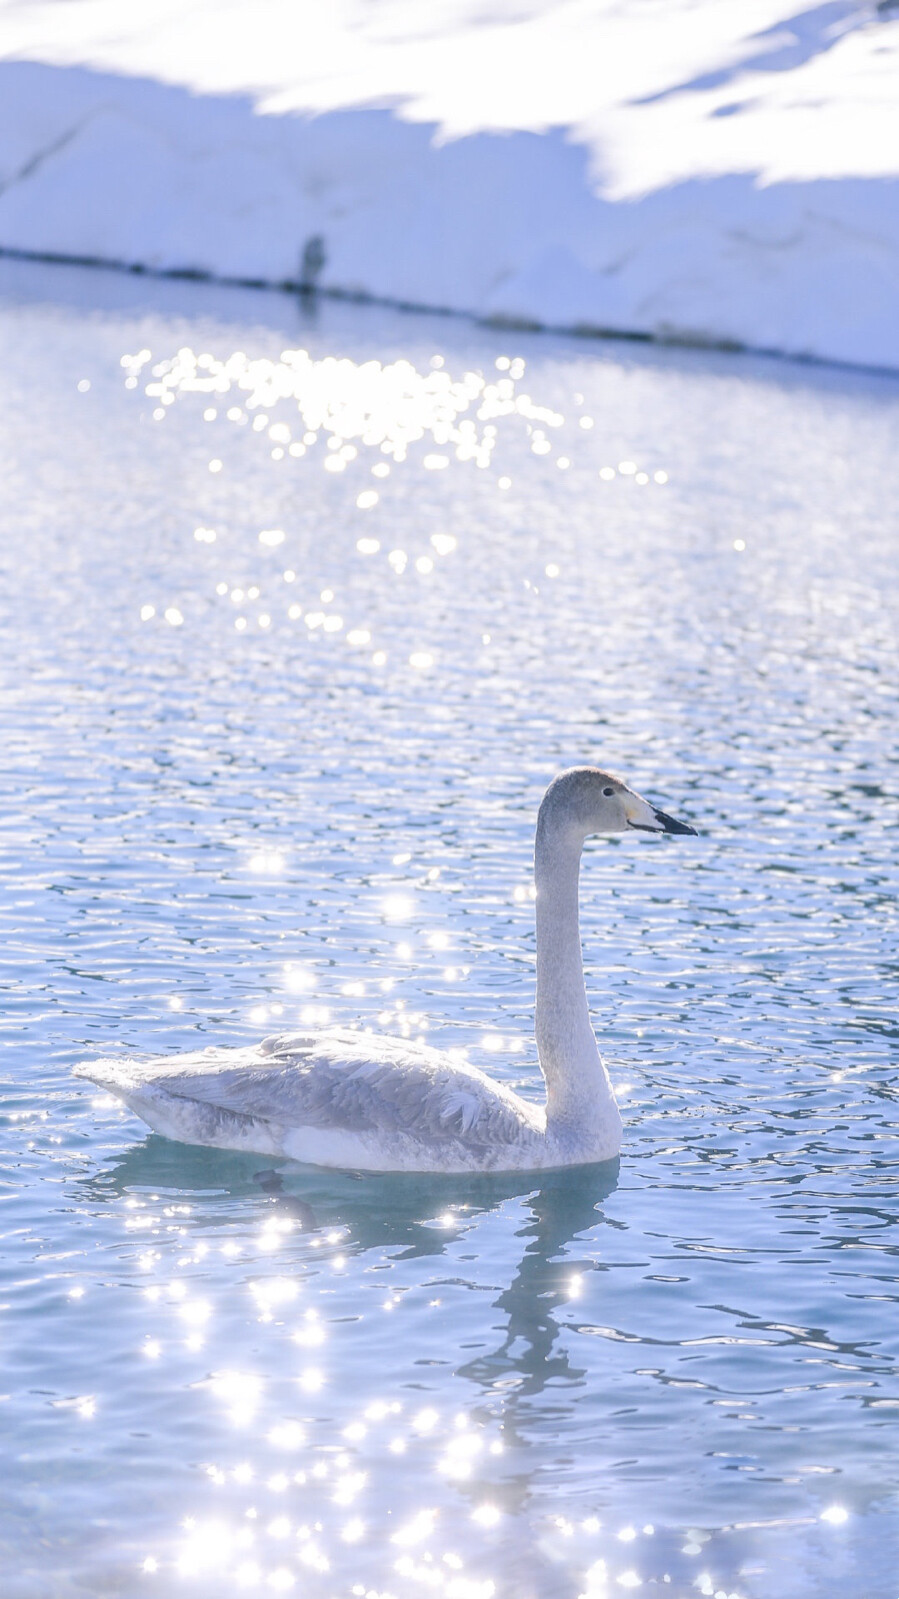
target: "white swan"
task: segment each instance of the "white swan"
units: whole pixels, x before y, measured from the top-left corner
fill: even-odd
[[[281,1156],[321,1166],[373,1171],[445,1172],[534,1170],[610,1160],[621,1151],[621,1119],[610,1080],[598,1051],[588,1013],[578,921],[578,876],[582,847],[588,835],[629,831],[692,834],[695,830],[655,808],[615,777],[597,768],[581,767],[563,773],[549,786],[539,810],[535,845],[537,976],[535,1032],[540,1065],[546,1082],[546,1106],[532,1104],[478,1070],[431,1047],[359,1031],[332,1029],[274,1036],[251,1048],[217,1048],[165,1058],[97,1060],[75,1070],[117,1096],[157,1132],[185,1142]]]

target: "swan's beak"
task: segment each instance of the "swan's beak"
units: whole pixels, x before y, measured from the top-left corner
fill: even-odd
[[[691,826],[672,817],[635,794],[631,794],[625,798],[625,810],[628,828],[653,833],[663,833],[696,836],[696,830]]]

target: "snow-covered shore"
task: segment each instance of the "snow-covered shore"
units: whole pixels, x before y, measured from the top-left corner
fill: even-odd
[[[486,0],[332,0],[235,0],[134,0],[124,9],[113,0],[0,2],[0,249],[269,283],[299,283],[494,319],[722,343],[899,369],[899,15],[843,0],[801,10],[794,0],[522,0],[497,6]]]

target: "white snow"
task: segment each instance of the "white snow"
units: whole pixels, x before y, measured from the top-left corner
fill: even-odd
[[[834,0],[615,0],[221,0],[0,0],[0,248],[275,283],[304,279],[321,287],[491,318],[713,341],[899,369],[899,10]]]

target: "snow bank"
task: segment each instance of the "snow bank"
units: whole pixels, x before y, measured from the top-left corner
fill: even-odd
[[[206,0],[88,0],[0,4],[0,249],[268,283],[306,285],[501,320],[726,343],[899,369],[899,143],[895,136],[899,63],[899,22],[847,0],[833,0],[795,15],[788,0],[525,0],[499,7],[488,0],[331,0],[257,0],[255,5]]]

